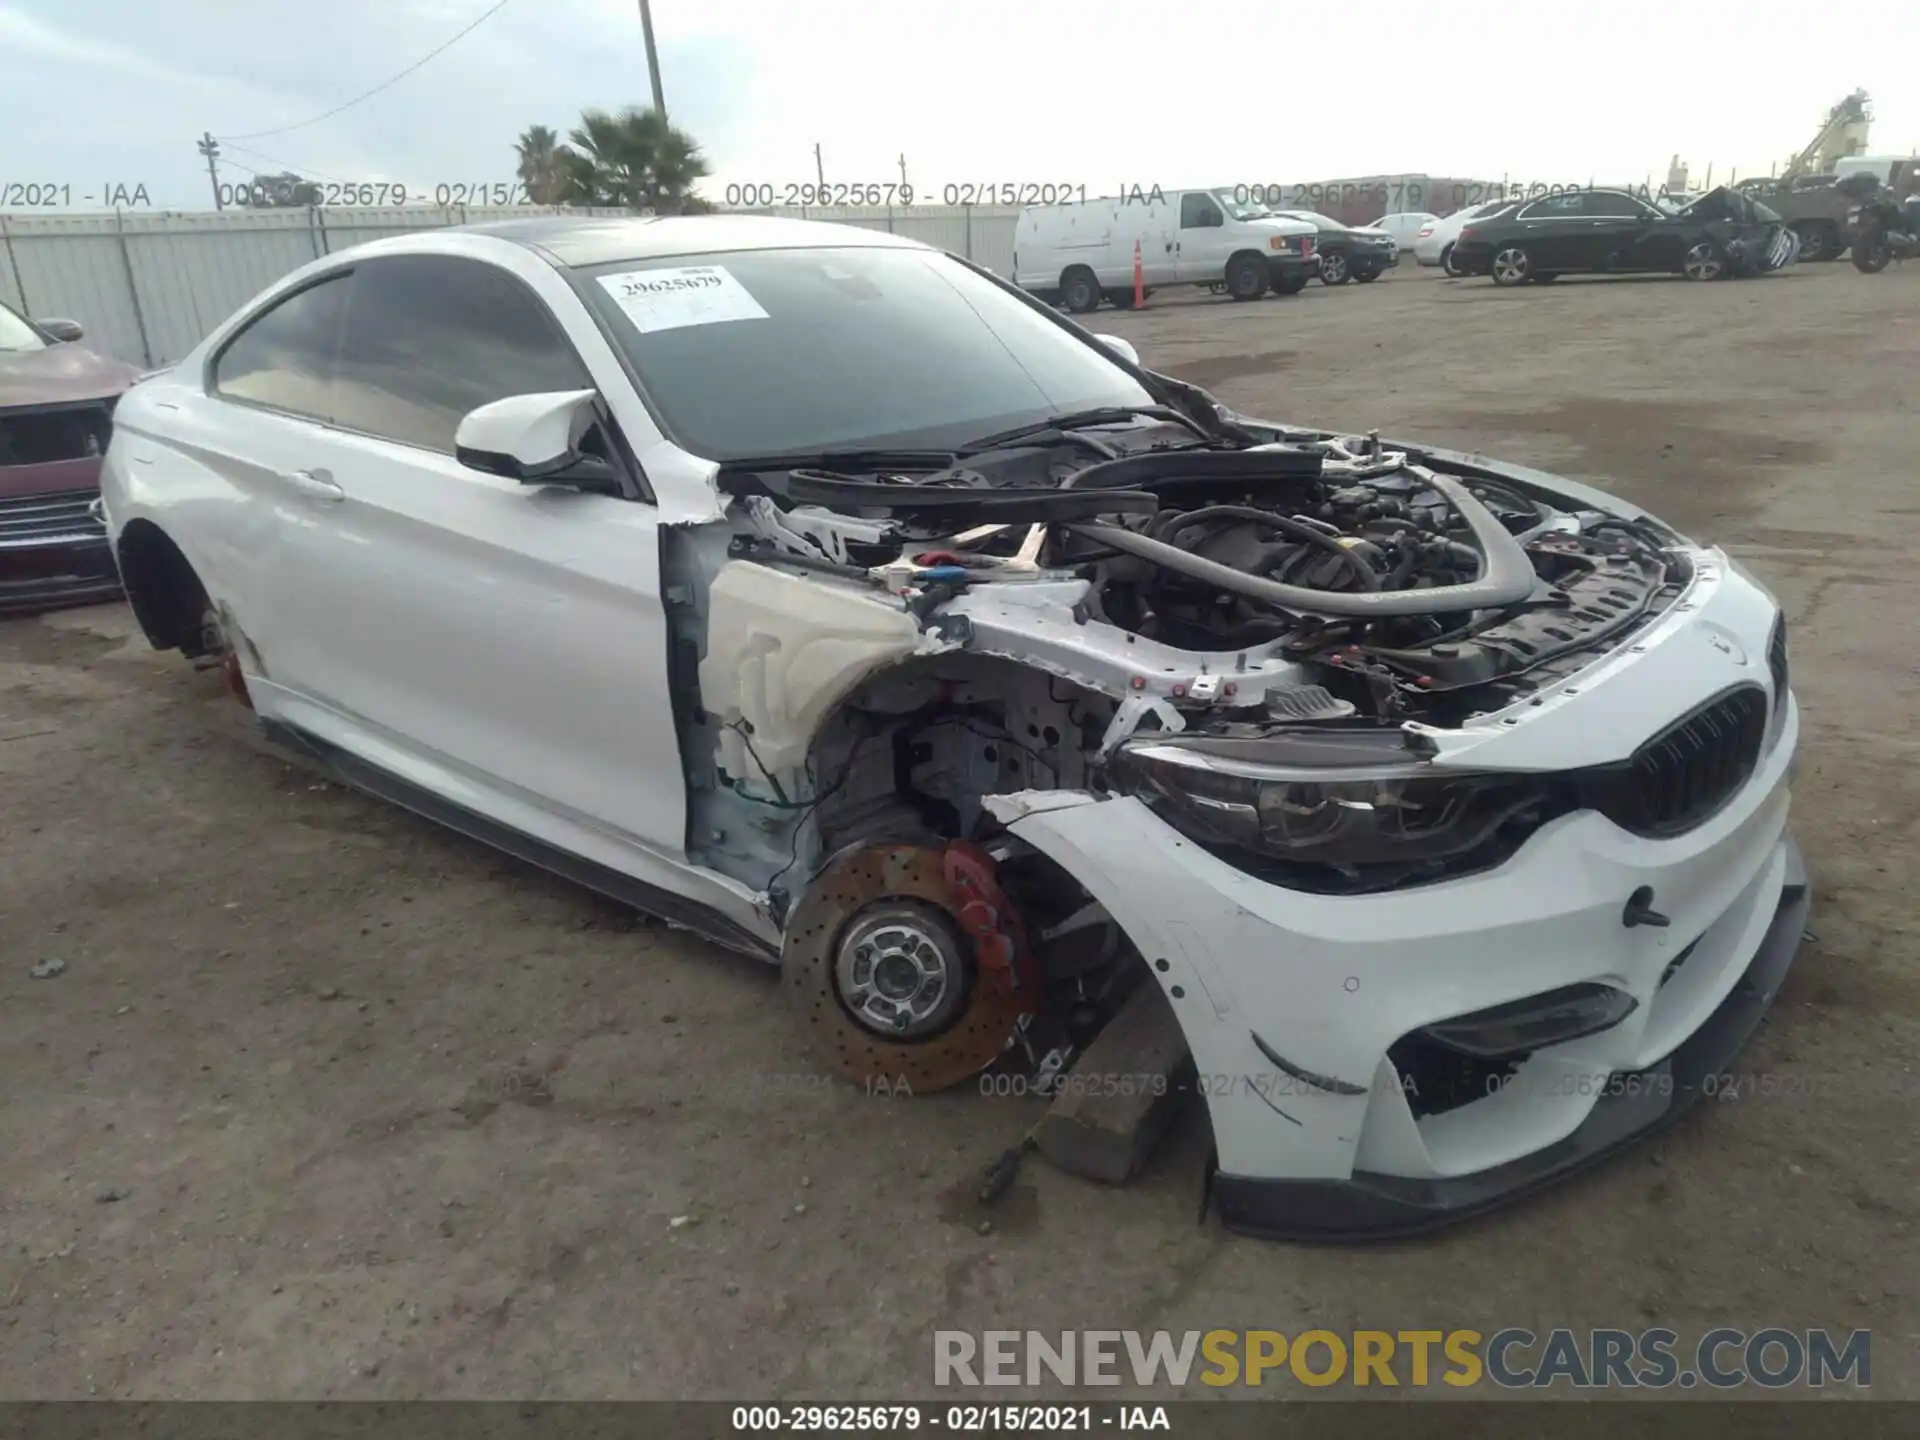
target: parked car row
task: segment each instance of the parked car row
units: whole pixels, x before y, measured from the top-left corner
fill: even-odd
[[[1019,287],[1079,315],[1108,303],[1128,309],[1135,303],[1136,263],[1143,293],[1178,285],[1204,286],[1242,301],[1297,293],[1316,277],[1332,286],[1369,282],[1397,264],[1400,246],[1392,232],[1372,227],[1352,227],[1317,212],[1270,209],[1256,202],[1239,201],[1225,188],[1161,192],[1026,208],[1017,220],[1013,280]]]

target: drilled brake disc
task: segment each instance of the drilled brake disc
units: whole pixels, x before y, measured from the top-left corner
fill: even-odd
[[[801,898],[788,922],[782,960],[783,986],[812,1046],[825,1062],[854,1081],[924,1094],[957,1085],[982,1071],[1014,1040],[1023,1017],[1038,1010],[1039,1000],[1017,918],[991,879],[991,861],[970,847],[880,843],[846,852],[834,860]],[[964,1004],[941,1003],[937,992],[941,978],[965,986]],[[895,1010],[898,1033],[884,1033],[880,1015]],[[931,1020],[942,1026],[934,1033],[911,1033]],[[928,915],[917,927],[914,914]]]

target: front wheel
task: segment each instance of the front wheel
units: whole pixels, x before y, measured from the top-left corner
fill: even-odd
[[[1508,246],[1496,252],[1490,264],[1490,273],[1495,284],[1504,287],[1517,286],[1527,282],[1533,274],[1533,263],[1529,254],[1523,246]]]
[[[1275,293],[1282,296],[1291,296],[1300,293],[1306,286],[1310,277],[1305,273],[1280,275],[1273,280],[1273,288]]]
[[[1710,281],[1720,278],[1725,270],[1725,263],[1717,247],[1710,242],[1702,241],[1689,249],[1683,259],[1681,273],[1688,281]]]
[[[1345,253],[1340,251],[1323,252],[1319,277],[1324,284],[1336,286],[1346,284],[1351,277],[1351,272],[1348,259]]]
[[[1258,299],[1266,293],[1269,287],[1268,267],[1264,259],[1255,256],[1241,255],[1229,263],[1225,276],[1227,290],[1234,300],[1244,302]]]
[[[1535,272],[1531,278],[1534,284],[1547,284],[1556,281],[1560,276],[1560,272]]]
[[[1839,249],[1830,237],[1830,228],[1820,224],[1805,224],[1792,227],[1800,242],[1799,261],[1810,262],[1825,259],[1831,254],[1837,255]]]
[[[1381,272],[1377,270],[1354,270],[1352,278],[1358,283],[1370,283],[1379,278]]]
[[[1891,247],[1885,231],[1877,228],[1863,232],[1854,239],[1852,246],[1852,261],[1856,269],[1864,273],[1873,274],[1884,270],[1891,258]]]

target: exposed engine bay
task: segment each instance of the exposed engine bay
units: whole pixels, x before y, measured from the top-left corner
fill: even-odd
[[[1126,938],[1069,876],[1006,833],[1007,808],[1047,803],[1047,792],[1138,795],[1184,833],[1252,874],[1312,892],[1358,893],[1422,883],[1497,863],[1536,827],[1582,802],[1564,786],[1505,778],[1368,780],[1364,799],[1321,786],[1312,767],[1411,766],[1432,755],[1431,735],[1514,705],[1602,658],[1673,604],[1692,578],[1692,547],[1651,520],[1557,505],[1546,491],[1369,438],[1280,431],[1201,441],[1161,417],[1119,417],[1092,430],[1053,428],[961,454],[842,455],[722,470],[731,524],[678,534],[665,554],[689,798],[689,854],[756,892],[785,935],[794,1003],[832,1038],[822,1053],[856,1079],[897,1073],[929,1086],[973,1074],[1023,1037],[1029,1070],[1056,1065],[1104,1022],[1141,970]],[[1309,771],[1303,784],[1244,777],[1279,754]]]
[[[1656,611],[1689,578],[1687,563],[1664,528],[1591,512],[1567,513],[1509,483],[1448,473],[1377,440],[1326,438],[1237,449],[1157,450],[1105,456],[1083,444],[1009,449],[927,474],[850,479],[804,468],[747,501],[760,535],[744,552],[775,562],[784,555],[833,564],[887,586],[924,617],[964,593],[1001,585],[1085,581],[1074,618],[1199,655],[1262,650],[1298,666],[1355,716],[1447,724],[1506,704]],[[1256,686],[1220,694],[1176,696],[1257,705]],[[989,522],[958,528],[956,516]]]

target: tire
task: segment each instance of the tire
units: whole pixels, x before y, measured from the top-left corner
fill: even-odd
[[[1800,239],[1801,245],[1799,260],[1810,262],[1837,256],[1840,250],[1832,226],[1822,223],[1804,223],[1792,227]]]
[[[1274,293],[1283,296],[1298,295],[1306,286],[1310,277],[1306,274],[1296,274],[1294,275],[1276,275],[1271,283]]]
[[[1453,258],[1454,246],[1451,242],[1443,247],[1439,259],[1440,265],[1446,275],[1454,277],[1464,276],[1465,272],[1454,265]]]
[[[1335,286],[1347,284],[1352,275],[1349,257],[1343,250],[1322,251],[1321,266],[1319,277],[1323,284]]]
[[[1378,270],[1355,270],[1352,277],[1355,282],[1363,284],[1370,283],[1378,279],[1383,272]]]
[[[1063,302],[1069,311],[1076,314],[1090,313],[1098,308],[1103,297],[1101,288],[1091,270],[1084,267],[1076,267],[1062,275],[1061,292]]]
[[[1533,270],[1531,257],[1523,245],[1508,245],[1496,251],[1489,262],[1489,272],[1495,284],[1502,287],[1514,287],[1528,282],[1532,278]]]
[[[1118,289],[1105,291],[1105,299],[1117,309],[1130,310],[1135,308],[1133,291],[1129,288],[1124,290]]]
[[[1550,284],[1560,278],[1560,272],[1535,272],[1531,278],[1531,282],[1537,284]]]
[[[1680,273],[1689,281],[1709,281],[1721,278],[1726,272],[1726,263],[1718,248],[1709,241],[1701,241],[1690,248],[1684,256]]]
[[[1225,273],[1226,290],[1235,301],[1244,302],[1256,300],[1267,294],[1270,283],[1269,268],[1264,258],[1248,255],[1239,255],[1230,260]]]
[[[1884,230],[1876,228],[1859,234],[1852,243],[1852,262],[1856,269],[1863,273],[1874,274],[1884,270],[1891,258],[1891,249]]]

